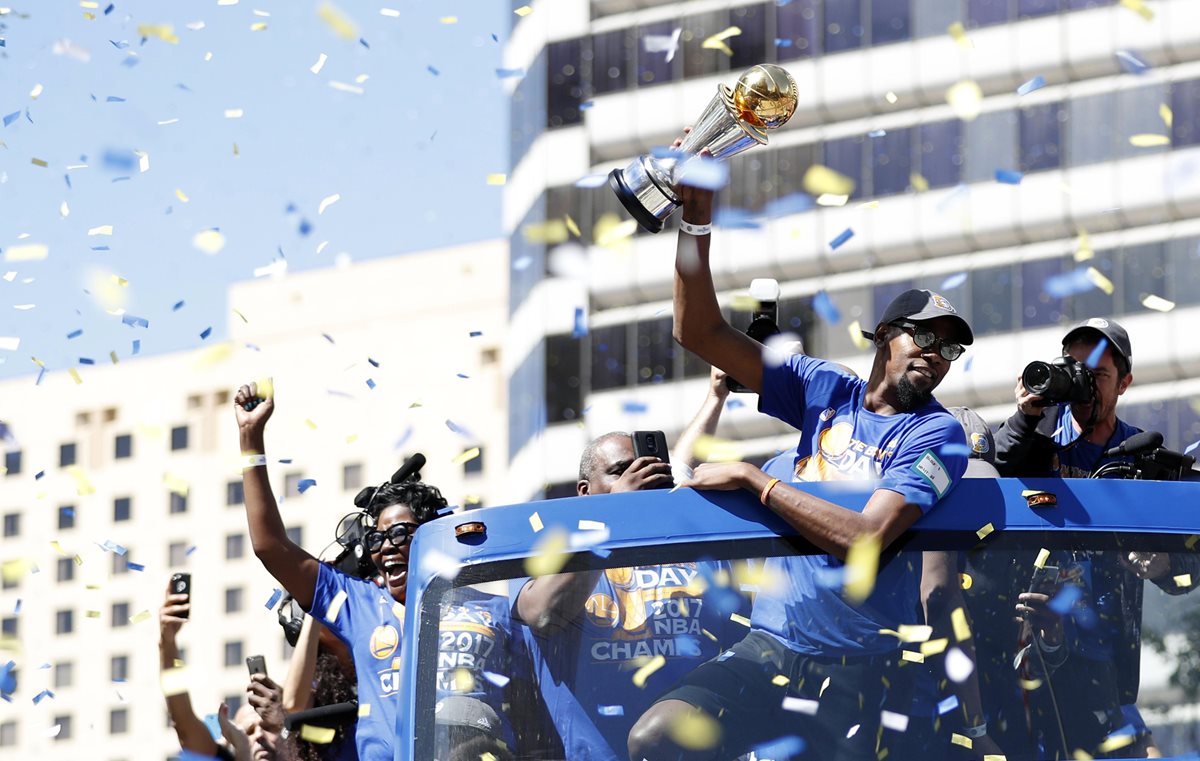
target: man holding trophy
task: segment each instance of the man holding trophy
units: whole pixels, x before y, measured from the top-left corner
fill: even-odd
[[[898,296],[883,312],[869,337],[876,349],[869,378],[849,376],[829,362],[800,355],[765,359],[763,346],[729,325],[721,314],[708,264],[714,192],[688,184],[687,173],[696,156],[726,157],[766,140],[766,129],[783,125],[796,109],[796,84],[782,67],[761,64],[742,75],[734,89],[722,88],[680,146],[683,156],[667,162],[641,157],[609,178],[615,193],[643,227],[656,233],[669,213],[682,206],[674,291],[674,336],[681,345],[760,394],[760,410],[787,422],[801,433],[795,456],[768,472],[740,462],[702,464],[683,486],[714,490],[747,489],[824,553],[767,558],[765,572],[776,581],[756,596],[748,635],[732,648],[692,671],[639,718],[629,736],[630,757],[639,761],[714,761],[738,756],[771,742],[786,744],[775,755],[829,758],[839,761],[873,761],[885,753],[888,740],[880,711],[906,712],[908,702],[898,640],[884,633],[912,622],[921,603],[921,570],[900,562],[885,563],[863,599],[827,579],[850,571],[846,562],[853,552],[882,552],[952,490],[966,468],[963,428],[931,395],[973,338],[969,325],[942,295],[913,289]],[[870,480],[875,489],[861,512],[838,506],[790,484],[818,480]],[[690,721],[717,727],[716,737],[703,748],[680,740],[677,728]],[[995,752],[984,723],[964,729],[975,754]]]

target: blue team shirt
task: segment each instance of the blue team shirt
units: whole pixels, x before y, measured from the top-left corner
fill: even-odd
[[[689,562],[610,569],[602,573],[571,633],[544,638],[530,637],[533,666],[543,698],[561,739],[568,759],[586,761],[627,759],[627,736],[636,720],[661,695],[671,689],[681,677],[743,637],[748,630],[731,619],[732,614],[745,613],[745,599],[731,588],[714,583],[713,574],[731,573],[727,562]],[[631,681],[641,661],[661,655],[666,663],[648,677],[641,689]],[[512,581],[513,603],[528,579]]]
[[[355,736],[359,760],[364,761],[394,761],[392,741],[396,728],[400,667],[400,648],[403,623],[397,612],[402,610],[386,591],[372,582],[349,576],[320,563],[318,577],[309,613],[320,619],[350,649],[357,674],[357,689],[360,711],[367,705],[369,713],[359,717]]]
[[[1093,470],[1101,464],[1116,461],[1131,461],[1130,457],[1103,458],[1103,451],[1117,446],[1133,435],[1140,433],[1141,429],[1132,426],[1118,418],[1114,431],[1108,442],[1102,445],[1096,444],[1084,439],[1079,439],[1079,432],[1075,430],[1070,405],[1058,405],[1056,427],[1053,438],[1060,448],[1068,446],[1077,441],[1069,450],[1057,452],[1051,466],[1061,478],[1088,478]]]
[[[935,400],[909,413],[878,415],[863,408],[867,382],[842,372],[829,362],[795,354],[776,367],[764,365],[760,409],[800,430],[801,436],[795,451],[773,458],[763,470],[785,482],[875,480],[878,488],[894,491],[926,512],[952,489],[965,471],[969,450],[960,424]],[[751,620],[754,628],[770,633],[800,653],[825,656],[882,654],[898,649],[896,637],[879,633],[881,629],[895,630],[900,623],[912,623],[918,603],[921,572],[919,553],[903,553],[881,563],[874,591],[863,603],[855,605],[843,600],[837,578],[845,563],[829,555],[790,556],[766,560],[767,572],[785,581],[779,594],[756,596]]]

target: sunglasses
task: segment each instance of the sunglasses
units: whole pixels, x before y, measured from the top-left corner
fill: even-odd
[[[893,322],[892,325],[910,334],[918,348],[925,349],[936,346],[940,356],[948,361],[953,361],[959,358],[965,350],[961,344],[948,341],[937,336],[933,331],[910,322]]]
[[[419,524],[401,522],[392,525],[385,531],[372,530],[366,533],[363,539],[364,544],[368,550],[373,552],[381,549],[386,538],[394,547],[399,548],[407,545]]]

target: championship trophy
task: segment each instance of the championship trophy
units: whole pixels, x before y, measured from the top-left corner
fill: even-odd
[[[675,190],[683,167],[707,147],[715,159],[725,159],[758,144],[767,144],[767,130],[776,129],[786,123],[796,110],[798,99],[795,81],[784,68],[770,64],[759,64],[744,72],[732,89],[723,84],[718,85],[718,91],[680,147],[681,157],[655,158],[648,155],[637,157],[623,169],[614,169],[609,176],[609,184],[620,201],[643,229],[655,234],[663,229],[665,219],[680,206],[681,201]]]

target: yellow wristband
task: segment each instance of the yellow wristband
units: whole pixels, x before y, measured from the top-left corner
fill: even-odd
[[[760,501],[763,505],[767,505],[770,492],[781,480],[777,478],[772,478],[764,487],[760,495]]]

